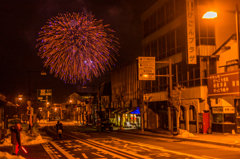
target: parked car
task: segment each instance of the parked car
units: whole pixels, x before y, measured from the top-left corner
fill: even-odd
[[[113,124],[108,120],[110,119],[102,119],[101,122],[97,122],[97,131],[105,131],[103,130],[108,131],[112,131],[113,129]]]

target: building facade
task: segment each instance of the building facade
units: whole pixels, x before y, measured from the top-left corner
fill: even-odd
[[[114,114],[115,118],[115,125],[120,126],[121,121],[123,127],[130,125],[135,126],[133,127],[140,128],[141,126],[141,121],[140,112],[135,110],[138,110],[140,106],[139,101],[140,103],[140,92],[142,89],[141,85],[137,78],[137,62],[138,61],[134,60],[130,62],[122,65],[118,67],[111,71],[111,80],[112,98],[111,107],[115,109],[112,113]]]
[[[182,105],[180,111],[180,128],[185,129],[191,132],[198,132],[202,130],[199,124],[202,120],[201,115],[202,113],[211,111],[211,103],[208,94],[208,78],[211,74],[215,74],[220,71],[219,65],[221,59],[213,55],[216,51],[230,37],[236,32],[236,28],[234,11],[236,10],[236,4],[240,2],[236,0],[231,0],[227,2],[220,0],[159,0],[142,14],[141,19],[143,27],[143,37],[142,42],[143,52],[143,56],[154,56],[157,61],[168,61],[170,58],[172,62],[172,86],[179,84],[187,88],[182,92]],[[167,104],[168,98],[169,78],[163,77],[156,77],[156,81],[148,81],[144,82],[144,96],[152,97],[149,102],[148,109],[146,116],[148,125],[144,125],[149,129],[158,128],[171,129],[170,109]],[[156,64],[156,74],[161,75],[169,74],[169,69],[168,64]],[[215,9],[218,13],[217,19],[203,19],[204,12]],[[176,127],[176,117],[178,112],[174,113],[174,127]],[[223,10],[233,10],[233,13],[226,12]]]

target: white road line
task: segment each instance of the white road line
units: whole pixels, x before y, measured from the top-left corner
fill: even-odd
[[[48,146],[46,144],[42,144],[42,145],[44,149],[47,153],[51,159],[58,159],[58,157],[54,154],[52,150],[50,150]]]
[[[54,142],[49,142],[62,153],[69,159],[74,159],[74,157],[67,152],[59,146]]]
[[[95,155],[103,158],[104,156],[94,152],[90,152]]]
[[[135,144],[139,144],[139,145],[151,148],[156,149],[167,152],[169,152],[179,155],[184,155],[190,157],[198,158],[201,159],[205,159],[201,156],[198,156],[190,154],[179,152],[171,150],[168,150],[164,148],[152,145],[140,143],[141,142],[134,143],[136,142],[131,142],[127,141],[128,143]],[[125,140],[117,139],[120,141],[127,142]]]
[[[85,158],[83,159],[88,159],[87,155],[84,153],[82,153],[82,156]]]
[[[212,157],[210,156],[202,155],[202,157],[205,157],[211,159],[221,159],[219,158]]]

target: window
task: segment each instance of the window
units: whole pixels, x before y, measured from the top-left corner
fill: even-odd
[[[167,23],[171,22],[174,18],[174,0],[169,0],[166,4],[166,23]]]
[[[149,34],[150,27],[149,18],[145,20],[144,23],[144,38],[148,36]]]
[[[157,19],[156,14],[157,16],[156,12],[154,13],[150,16],[150,34],[156,31],[157,29]]]
[[[216,58],[210,58],[209,61],[209,69],[210,73],[209,71],[210,75],[212,74],[216,74]]]
[[[150,56],[150,45],[146,45],[148,46],[145,46],[144,53],[145,56]]]
[[[165,25],[166,22],[165,21],[166,17],[165,19],[165,6],[164,5],[158,10],[157,14],[158,12],[158,29]]]
[[[166,42],[165,35],[161,36],[158,40],[158,42],[159,54],[157,60],[160,60],[166,58]]]
[[[156,57],[157,55],[157,40],[155,40],[155,41],[151,43],[151,56]]]
[[[210,20],[206,19],[197,19],[196,17],[196,45],[215,45],[215,20],[213,19]]]
[[[171,56],[175,54],[175,30],[173,30],[171,31],[166,34],[167,48],[167,57]]]

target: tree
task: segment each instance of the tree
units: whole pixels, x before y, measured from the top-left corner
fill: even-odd
[[[148,108],[149,104],[148,106],[149,101],[152,99],[152,96],[150,96],[144,95],[144,94],[143,90],[138,89],[139,95],[139,100],[141,104],[140,103],[141,109],[140,107],[141,119],[141,130],[144,131],[145,120],[144,119],[144,113],[148,112]],[[144,111],[144,106],[146,106],[146,109],[147,111]]]
[[[177,112],[177,132],[179,132],[179,122],[180,114],[180,110],[182,103],[182,91],[185,90],[185,87],[181,85],[177,84],[177,87],[176,85],[170,94],[169,103],[170,101],[171,106],[171,110],[172,112],[174,107]],[[171,122],[172,128],[171,126],[172,130],[171,131],[173,135],[173,114],[171,111],[171,115],[172,119]]]
[[[125,95],[125,87],[121,87],[118,91],[115,89],[114,90],[114,96],[118,103],[119,106],[123,108],[124,103],[125,101],[125,97],[124,99]],[[120,129],[123,129],[122,124],[122,112],[120,115]]]

